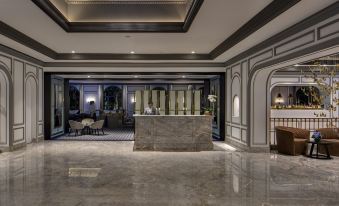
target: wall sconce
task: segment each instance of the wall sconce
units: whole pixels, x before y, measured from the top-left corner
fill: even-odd
[[[135,103],[136,101],[135,97],[131,97],[131,103]]]
[[[95,102],[95,98],[93,97],[88,97],[86,100],[87,103],[89,103],[93,101],[94,102]]]

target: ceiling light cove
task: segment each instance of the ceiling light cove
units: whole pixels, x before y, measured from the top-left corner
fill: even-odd
[[[204,0],[63,0],[31,0],[65,30],[68,32],[186,32],[189,28],[203,3]]]
[[[129,0],[66,0],[64,1],[68,4],[188,4],[186,3],[190,0],[135,0],[133,1]]]

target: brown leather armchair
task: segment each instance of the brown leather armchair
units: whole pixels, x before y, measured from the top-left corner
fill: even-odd
[[[291,155],[296,155],[305,154],[307,146],[306,141],[309,140],[310,136],[310,131],[303,129],[289,127],[285,127],[279,126],[274,129],[276,130],[277,148],[279,153]]]
[[[322,137],[322,139],[328,142],[330,142],[333,144],[328,145],[328,147],[330,154],[335,156],[339,156],[339,128],[320,128],[322,129],[318,129]],[[326,152],[324,147],[320,146],[319,148],[319,152],[325,154],[326,154]]]

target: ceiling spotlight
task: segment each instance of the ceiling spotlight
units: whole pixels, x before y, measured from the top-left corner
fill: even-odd
[[[135,74],[134,78],[138,78],[137,74],[136,76]]]
[[[184,76],[183,74],[182,78],[186,78],[185,74]]]
[[[74,50],[71,51],[74,55],[75,51]]]
[[[191,51],[192,55],[193,54],[197,53],[195,51]]]
[[[130,54],[135,54],[135,51],[131,51]]]
[[[89,79],[91,76],[88,76]]]

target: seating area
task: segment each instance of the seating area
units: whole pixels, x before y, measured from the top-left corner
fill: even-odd
[[[279,153],[283,154],[296,156],[297,155],[307,155],[308,143],[314,142],[314,140],[311,140],[310,131],[305,129],[295,128],[291,127],[275,126],[276,133],[277,145],[277,149]],[[339,156],[339,128],[321,128],[316,131],[320,132],[321,138],[320,143],[326,143],[326,147],[321,144],[317,144],[317,152],[323,154],[327,154],[327,146],[330,154],[334,156]]]
[[[85,118],[87,119],[84,119],[80,122],[75,121],[73,120],[69,120],[69,126],[70,126],[69,130],[69,134],[70,136],[73,132],[74,134],[74,136],[86,134],[89,134],[100,135],[100,131],[99,133],[100,130],[104,136],[104,133],[105,135],[103,125],[104,127],[104,120],[101,120],[94,122],[94,120],[89,118]]]
[[[331,143],[328,147],[330,154],[334,156],[339,156],[339,128],[322,128],[317,130],[321,133],[323,141],[329,142]],[[325,149],[322,147],[320,147],[319,150],[320,153],[325,153]]]

